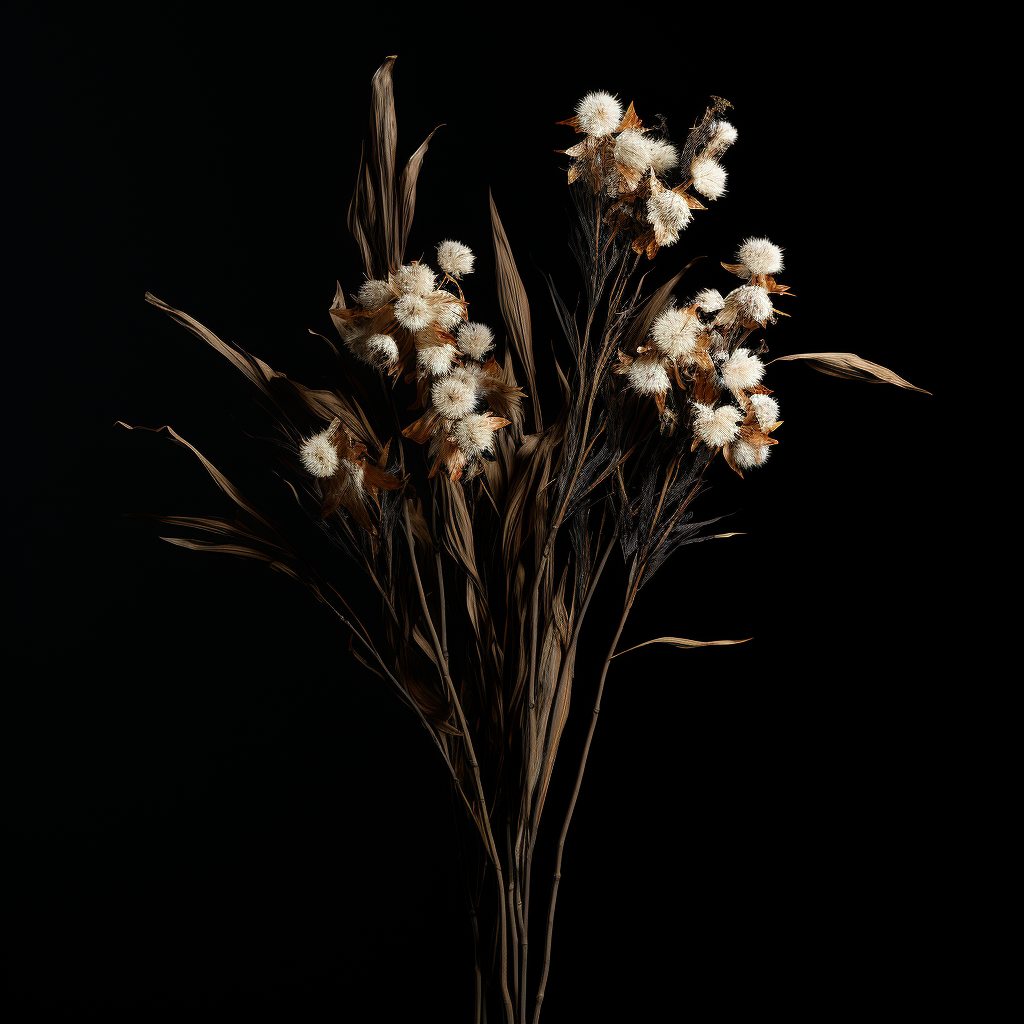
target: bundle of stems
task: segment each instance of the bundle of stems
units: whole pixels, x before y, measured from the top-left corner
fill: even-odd
[[[564,847],[582,784],[610,666],[640,590],[670,555],[697,541],[723,537],[693,515],[709,470],[742,472],[762,466],[776,441],[778,404],[762,381],[765,369],[749,337],[781,313],[781,249],[765,239],[748,239],[724,270],[744,282],[724,296],[709,288],[685,300],[676,297],[686,266],[646,298],[638,271],[725,191],[721,156],[737,137],[717,97],[679,149],[606,92],[588,94],[564,126],[584,138],[565,150],[576,225],[572,246],[583,277],[583,302],[574,314],[549,278],[546,289],[565,339],[555,353],[553,379],[538,381],[529,300],[493,197],[490,206],[497,290],[507,344],[502,362],[493,357],[493,330],[469,320],[462,282],[474,266],[470,247],[447,239],[436,248],[440,276],[424,261],[403,262],[415,208],[417,179],[430,137],[399,170],[391,57],[373,77],[370,124],[347,221],[363,259],[366,279],[348,301],[340,285],[329,313],[343,343],[334,348],[336,388],[306,388],[152,295],[146,298],[220,353],[248,378],[274,432],[264,443],[280,481],[281,508],[273,514],[258,508],[193,446],[168,426],[159,430],[194,454],[237,507],[235,518],[155,516],[194,535],[167,539],[186,548],[257,559],[299,581],[336,614],[352,654],[416,715],[445,766],[461,814],[460,843],[473,937],[474,1021],[539,1022],[548,983]],[[554,868],[535,913],[534,855],[570,707],[580,635],[612,555],[623,559],[626,583],[618,622],[604,655],[568,806],[561,809]],[[830,374],[913,387],[886,368],[847,352],[790,355]],[[280,524],[298,509],[319,528],[318,544]],[[651,641],[683,647],[735,642],[661,637]]]

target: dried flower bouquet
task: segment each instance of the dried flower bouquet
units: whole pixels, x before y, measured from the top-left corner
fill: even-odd
[[[639,592],[666,559],[688,543],[729,536],[694,518],[694,505],[710,472],[751,472],[769,460],[781,422],[779,402],[764,382],[768,364],[756,333],[784,314],[783,250],[765,238],[746,239],[722,272],[740,280],[732,289],[677,293],[686,267],[645,298],[637,272],[727,191],[723,158],[738,136],[717,96],[679,147],[606,92],[589,93],[566,122],[569,191],[577,213],[572,246],[585,283],[582,308],[575,314],[549,278],[546,286],[563,334],[552,379],[537,381],[530,303],[493,198],[490,211],[505,351],[492,327],[472,321],[463,288],[476,260],[467,244],[443,239],[432,263],[404,260],[428,138],[400,170],[390,57],[373,78],[370,129],[346,222],[364,261],[365,279],[349,297],[340,285],[328,312],[341,339],[335,389],[306,388],[152,295],[146,298],[214,348],[247,377],[272,424],[282,500],[300,507],[355,569],[342,578],[259,508],[170,426],[159,429],[194,453],[238,507],[237,518],[155,517],[201,536],[170,539],[179,546],[258,559],[300,581],[337,614],[351,653],[416,715],[444,763],[467,827],[463,856],[473,932],[474,1020],[498,1013],[507,1023],[540,1020],[549,974],[563,849],[585,771],[611,661]],[[570,706],[579,635],[614,552],[625,561],[627,583],[618,622],[604,658],[568,808],[563,807],[553,877],[533,911],[535,847]],[[817,352],[778,357],[805,361],[827,374],[914,387],[893,372],[851,353]],[[685,647],[737,642],[660,637],[647,642]]]

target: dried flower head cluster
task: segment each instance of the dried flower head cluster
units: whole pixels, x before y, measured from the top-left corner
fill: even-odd
[[[659,247],[674,245],[693,217],[693,211],[707,209],[688,189],[709,200],[717,200],[726,193],[727,173],[719,159],[736,140],[738,131],[720,115],[720,105],[709,109],[702,124],[692,131],[682,150],[660,134],[644,126],[631,103],[625,113],[618,98],[606,92],[591,92],[578,102],[574,117],[562,122],[587,137],[563,152],[573,159],[567,176],[570,184],[582,178],[593,193],[606,197],[602,217],[616,231],[627,232],[634,250],[653,258]]]
[[[378,466],[367,460],[367,446],[358,440],[342,424],[340,417],[335,417],[327,428],[301,440],[298,449],[299,460],[302,466],[319,484],[323,500],[321,514],[327,517],[340,506],[344,507],[363,528],[374,534],[375,528],[366,503],[376,501],[378,489],[395,490],[400,486],[400,480],[383,469],[384,458]]]
[[[694,451],[702,443],[714,451],[721,450],[727,463],[739,473],[764,464],[776,439],[770,435],[780,424],[778,403],[761,383],[766,369],[758,355],[745,344],[752,330],[770,322],[775,317],[769,292],[786,293],[788,287],[777,284],[772,275],[782,269],[782,250],[766,239],[749,239],[740,247],[737,264],[722,264],[739,276],[759,283],[742,285],[723,296],[715,289],[703,289],[684,306],[676,306],[670,299],[652,322],[646,339],[632,352],[620,350],[615,372],[625,376],[629,389],[656,401],[663,433],[676,431],[680,410],[692,429]]]
[[[523,396],[520,389],[506,383],[498,363],[489,355],[494,346],[494,334],[486,324],[468,321],[468,305],[458,282],[473,271],[475,255],[464,243],[447,238],[435,248],[440,278],[423,260],[400,266],[385,279],[365,281],[355,296],[355,308],[332,307],[331,314],[350,352],[362,361],[386,370],[396,378],[408,367],[407,381],[416,383],[418,401],[426,413],[404,430],[403,435],[419,443],[429,442],[430,477],[443,468],[452,480],[469,479],[480,472],[483,462],[493,459],[494,432],[508,425]]]

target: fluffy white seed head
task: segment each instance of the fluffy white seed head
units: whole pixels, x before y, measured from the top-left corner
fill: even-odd
[[[453,427],[452,434],[460,448],[466,455],[474,455],[481,451],[491,451],[493,444],[495,431],[491,425],[493,418],[485,414],[471,413],[458,421]]]
[[[616,97],[606,92],[596,91],[586,95],[578,103],[575,111],[578,129],[590,136],[603,136],[615,131],[623,117],[622,105]]]
[[[304,468],[312,475],[319,478],[333,477],[338,470],[340,461],[336,445],[333,439],[333,432],[329,430],[324,430],[302,441],[299,451],[300,460]]]
[[[411,294],[421,296],[425,296],[434,290],[436,276],[425,263],[419,262],[403,266],[393,275],[392,282],[395,289],[401,295]]]
[[[767,275],[775,275],[783,269],[783,262],[782,249],[765,238],[752,238],[747,239],[740,247],[737,253],[737,261],[745,267],[749,276]]]
[[[710,156],[719,156],[737,141],[738,133],[736,129],[730,122],[725,120],[720,120],[716,122],[713,136],[703,152]]]
[[[648,141],[650,165],[658,175],[663,175],[678,165],[679,161],[679,154],[675,147],[665,140],[655,139]]]
[[[688,315],[683,309],[671,308],[660,313],[652,324],[649,336],[656,350],[663,356],[686,363],[691,361],[696,349],[698,339],[703,327],[696,315]]]
[[[779,421],[779,406],[778,401],[769,395],[761,394],[754,394],[749,396],[758,424],[761,428],[766,430]]]
[[[441,376],[447,374],[451,369],[452,363],[457,353],[455,346],[451,344],[423,346],[417,349],[417,365],[420,369],[433,376]]]
[[[466,320],[466,306],[449,293],[443,290],[439,290],[426,297],[433,307],[434,323],[443,330],[450,333]]]
[[[493,334],[487,326],[480,323],[470,322],[463,325],[460,329],[456,338],[459,350],[474,359],[482,361],[494,344]]]
[[[702,290],[695,295],[694,304],[698,309],[705,313],[718,312],[724,307],[724,299],[717,290],[708,288]]]
[[[713,157],[706,154],[702,154],[694,160],[691,166],[691,173],[695,190],[705,197],[714,200],[721,197],[726,191],[727,172]]]
[[[372,362],[390,366],[397,361],[399,354],[397,343],[389,335],[375,334],[367,338],[364,343],[365,351]]]
[[[441,415],[450,420],[458,420],[473,412],[478,396],[478,386],[476,377],[460,369],[456,369],[433,384],[431,391],[432,404]]]
[[[368,279],[361,285],[357,294],[357,299],[360,305],[366,309],[378,309],[390,302],[393,297],[392,289],[388,281],[382,280]]]
[[[764,465],[770,455],[771,445],[762,445],[756,446],[741,438],[734,442],[730,448],[730,454],[733,460],[741,470],[749,470]]]
[[[764,366],[758,357],[747,349],[741,348],[732,353],[721,365],[720,372],[723,382],[727,388],[735,394],[755,386],[759,383],[765,372]]]
[[[651,143],[640,133],[632,130],[627,130],[620,133],[615,140],[614,159],[616,163],[637,172],[643,172],[652,165]]]
[[[461,279],[464,274],[469,274],[473,272],[475,257],[471,249],[462,243],[451,239],[440,242],[437,248],[437,262],[440,269],[450,277],[456,280]]]
[[[774,313],[770,297],[765,289],[755,285],[742,285],[729,293],[725,298],[724,305],[717,318],[717,322],[730,324],[738,320],[749,323],[754,322],[763,325],[769,321]]]
[[[693,429],[696,436],[711,448],[720,447],[733,441],[739,435],[739,424],[743,417],[741,410],[731,405],[724,405],[716,408],[693,402]]]
[[[410,292],[401,296],[394,305],[394,313],[400,325],[410,331],[420,330],[430,325],[434,320],[434,307],[424,296]]]
[[[682,195],[666,188],[658,188],[653,190],[647,202],[647,213],[655,234],[655,239],[659,245],[666,246],[673,244],[678,240],[679,232],[687,226],[692,217],[692,211]]]
[[[630,365],[627,375],[628,384],[633,389],[641,394],[648,395],[658,395],[665,394],[670,386],[670,380],[667,372],[660,362],[653,359],[641,359],[636,360]]]

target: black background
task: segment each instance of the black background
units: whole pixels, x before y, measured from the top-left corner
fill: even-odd
[[[909,951],[945,927],[948,902],[935,902],[959,756],[944,734],[948,698],[932,671],[944,577],[934,538],[942,519],[939,359],[904,292],[939,241],[925,153],[944,115],[944,82],[906,58],[905,40],[844,25],[844,45],[814,46],[758,28],[748,50],[687,28],[684,43],[629,24],[594,37],[570,26],[522,38],[433,24],[420,35],[373,24],[321,24],[293,32],[253,18],[226,32],[204,22],[141,30],[91,56],[62,101],[63,139],[80,170],[66,184],[75,251],[56,254],[96,280],[88,316],[67,315],[90,338],[92,488],[105,530],[79,554],[87,628],[72,669],[44,687],[24,775],[43,785],[26,830],[45,877],[25,943],[63,978],[42,993],[137,1018],[266,1010],[284,1019],[362,1018],[367,997],[378,1020],[467,1020],[472,974],[446,776],[422,730],[349,655],[328,613],[291,581],[256,564],[187,552],[156,540],[165,530],[122,513],[227,514],[231,508],[191,455],[158,436],[110,427],[116,421],[177,430],[252,497],[283,501],[240,429],[252,422],[245,381],[212,351],[141,300],[146,289],[305,384],[329,383],[328,314],[336,279],[353,292],[362,270],[344,221],[365,130],[371,74],[394,52],[400,162],[442,121],[425,161],[407,256],[428,255],[442,237],[463,239],[479,256],[466,290],[472,316],[502,331],[494,291],[486,190],[491,186],[531,298],[537,351],[560,342],[539,271],[551,272],[571,300],[578,282],[567,246],[562,120],[586,90],[611,89],[681,141],[713,92],[731,100],[740,141],[726,156],[730,191],[653,263],[651,286],[702,254],[685,288],[730,286],[718,264],[752,233],[784,245],[791,317],[765,332],[772,353],[855,350],[937,394],[933,396],[823,377],[802,364],[777,364],[768,372],[785,420],[770,466],[741,480],[720,465],[702,508],[746,535],[684,549],[640,596],[621,646],[660,636],[755,638],[742,646],[685,651],[650,646],[616,662],[565,857],[545,1020],[730,1019],[770,1008],[795,1019],[828,1020],[920,968]],[[546,896],[552,852],[609,628],[617,621],[623,572],[616,566],[584,637],[573,707],[535,871],[535,906]]]

